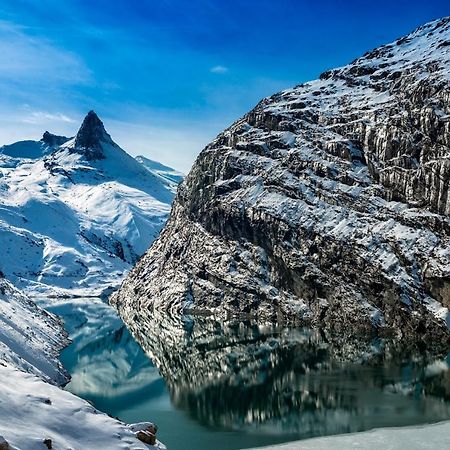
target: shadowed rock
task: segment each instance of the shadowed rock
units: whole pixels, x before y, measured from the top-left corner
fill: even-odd
[[[102,147],[103,144],[116,145],[112,140],[110,136],[106,131],[102,122],[94,111],[91,110],[86,116],[76,136],[72,150],[84,154],[87,160],[95,160],[104,159],[105,157]]]
[[[67,137],[63,136],[59,136],[51,133],[47,131],[46,130],[41,140],[42,142],[46,144],[50,147],[54,147],[54,148],[58,147],[62,145],[71,139]]]

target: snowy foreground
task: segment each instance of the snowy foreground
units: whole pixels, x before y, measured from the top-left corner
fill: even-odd
[[[98,411],[87,402],[58,387],[69,380],[67,375],[58,359],[59,352],[68,342],[61,321],[37,306],[7,281],[0,277],[0,445],[3,437],[12,449],[28,450],[45,449],[44,440],[51,439],[53,449],[93,449],[165,449],[159,442],[156,446],[145,445],[136,438],[133,431],[137,427],[122,423]]]
[[[44,440],[51,439],[53,449],[90,449],[94,450],[103,449],[165,449],[163,445],[159,443],[155,446],[145,445],[136,438],[130,426],[113,419],[98,411],[87,402],[55,386],[44,382],[32,375],[19,371],[8,365],[0,365],[0,433],[10,445],[12,449],[30,450],[45,449]]]
[[[261,448],[259,450],[267,449],[286,450],[345,450],[349,449],[374,450],[401,450],[405,449],[412,450],[438,450],[450,448],[450,422],[444,422],[442,423],[418,427],[389,428],[353,434],[326,437],[294,442],[277,446],[273,446]]]

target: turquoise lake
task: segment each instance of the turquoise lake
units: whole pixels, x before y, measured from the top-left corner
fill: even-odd
[[[306,329],[281,327],[242,322],[222,323],[203,318],[190,318],[157,324],[143,343],[146,353],[128,331],[114,310],[99,299],[71,299],[46,308],[62,317],[73,343],[62,352],[61,360],[73,378],[66,389],[91,402],[100,410],[129,423],[150,420],[159,426],[158,438],[166,444],[169,450],[230,450],[268,445],[317,436],[353,432],[388,426],[404,426],[436,422],[450,419],[450,358],[411,353],[400,357],[382,341],[374,340],[370,345],[360,346],[331,342],[319,333]]]

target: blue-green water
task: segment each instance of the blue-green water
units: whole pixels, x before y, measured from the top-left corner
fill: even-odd
[[[257,325],[243,322],[222,324],[208,319],[160,322],[141,340],[147,354],[141,349],[112,309],[98,299],[66,300],[48,308],[63,318],[73,342],[61,355],[62,362],[73,377],[68,390],[90,401],[99,409],[128,423],[149,420],[159,424],[159,438],[172,450],[229,450],[267,445],[311,437],[359,431],[388,426],[403,426],[434,422],[450,419],[450,378],[448,358],[425,358],[415,352],[400,359],[379,340],[368,346],[355,346],[332,343],[319,334],[303,329]],[[148,355],[155,359],[158,369]]]

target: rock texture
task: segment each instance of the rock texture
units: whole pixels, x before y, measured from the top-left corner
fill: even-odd
[[[86,116],[75,138],[75,140],[71,149],[74,151],[82,153],[87,160],[100,160],[106,158],[103,149],[102,144],[106,144],[118,147],[112,140],[110,135],[106,131],[102,122],[94,111],[91,110]]]
[[[315,323],[334,328],[391,330],[398,336],[419,336],[428,342],[449,341],[450,269],[450,17],[422,26],[406,37],[370,52],[347,66],[324,73],[318,80],[297,86],[263,100],[251,111],[222,133],[202,151],[189,175],[179,188],[169,221],[159,238],[130,274],[112,300],[129,325],[139,316],[152,315],[155,309],[213,313],[220,316],[241,315],[295,322]]]
[[[9,366],[40,378],[48,383],[60,385],[69,382],[69,376],[59,360],[59,355],[62,349],[69,343],[67,334],[64,330],[62,321],[39,307],[32,301],[15,288],[6,280],[0,276],[0,366],[10,365]]]
[[[66,137],[53,134],[47,131],[45,131],[41,140],[41,142],[42,142],[53,148],[56,148],[62,145],[70,140],[71,138]]]

